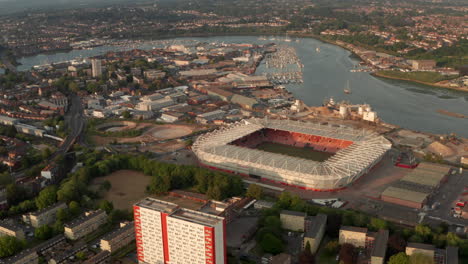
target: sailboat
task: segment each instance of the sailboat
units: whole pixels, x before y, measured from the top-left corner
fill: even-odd
[[[349,79],[347,82],[347,86],[344,90],[344,93],[347,94],[351,94],[351,90],[349,84]]]

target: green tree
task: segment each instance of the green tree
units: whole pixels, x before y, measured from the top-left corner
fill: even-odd
[[[81,213],[81,209],[79,203],[75,201],[71,201],[69,204],[69,211],[71,215],[75,217],[77,216]]]
[[[53,233],[53,229],[51,228],[47,225],[44,225],[40,227],[35,229],[34,234],[35,238],[41,240],[46,240],[52,237]]]
[[[331,241],[330,241],[325,245],[324,252],[327,256],[333,256],[337,254],[340,246],[338,240],[333,240]]]
[[[122,112],[122,117],[126,119],[132,118],[131,117],[131,113],[130,112],[126,110],[127,111]]]
[[[11,256],[17,253],[21,250],[23,246],[21,242],[22,241],[20,241],[14,237],[10,236],[1,236],[0,239],[0,257],[2,258]]]
[[[69,92],[70,91],[75,92],[75,93],[79,91],[79,87],[78,87],[77,83],[73,82],[70,82],[68,85]]]
[[[401,252],[395,255],[391,256],[387,264],[410,264],[409,259],[409,257],[405,252]]]
[[[44,150],[43,148],[42,154],[42,158],[45,160],[49,158],[51,156],[52,152],[50,149],[51,148],[45,148]]]
[[[108,215],[113,209],[113,204],[110,202],[106,200],[102,200],[99,204],[98,208],[104,210]]]
[[[447,244],[451,246],[459,246],[463,241],[459,236],[452,232],[448,232],[446,238]]]
[[[35,200],[36,205],[38,209],[42,209],[54,204],[57,200],[57,188],[54,184],[43,189],[39,194]]]
[[[56,218],[58,221],[62,221],[63,222],[69,220],[70,216],[70,214],[68,210],[68,209],[67,209],[62,208],[58,209],[56,214]]]
[[[373,230],[377,231],[381,229],[387,229],[388,227],[388,223],[384,220],[377,218],[372,217],[370,223],[369,227]]]
[[[64,232],[64,225],[62,221],[61,220],[57,220],[53,225],[52,227],[54,235],[55,234],[60,234]]]
[[[433,257],[420,253],[413,253],[409,258],[409,264],[434,264],[434,260]]]
[[[246,195],[248,197],[250,197],[258,200],[262,198],[263,194],[263,188],[256,184],[250,184],[247,190]]]
[[[278,238],[272,234],[266,233],[263,237],[260,243],[260,245],[265,253],[278,254],[282,252],[284,246],[282,241]]]
[[[75,256],[78,257],[76,258],[82,261],[86,259],[86,253],[83,251],[81,251],[77,253],[76,254]]]

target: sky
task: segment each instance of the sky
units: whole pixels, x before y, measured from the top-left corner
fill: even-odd
[[[52,7],[57,8],[72,8],[81,6],[98,5],[113,3],[130,2],[135,2],[132,0],[0,0],[0,14],[5,14],[17,12],[27,10],[32,10],[40,8],[44,9]]]

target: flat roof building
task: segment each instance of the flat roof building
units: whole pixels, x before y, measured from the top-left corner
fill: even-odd
[[[323,238],[325,232],[327,220],[327,215],[323,214],[318,214],[313,217],[307,217],[306,221],[305,232],[303,240],[303,248],[304,250],[308,242],[310,244],[311,254],[315,254]]]
[[[305,229],[305,223],[306,213],[293,211],[286,210],[282,210],[280,213],[280,217],[282,228],[287,230],[296,231],[304,231]]]
[[[107,215],[105,211],[100,209],[95,211],[87,212],[81,217],[71,222],[64,225],[64,234],[68,239],[75,240],[80,238],[98,229],[101,225],[105,223],[107,219]]]
[[[0,236],[11,236],[21,240],[24,239],[25,239],[25,234],[23,229],[19,226],[14,224],[9,221],[5,220],[1,220],[3,221],[0,221]]]
[[[53,223],[55,221],[56,215],[59,209],[66,209],[67,207],[66,203],[60,202],[48,207],[41,210],[23,215],[23,221],[31,225],[36,228]]]
[[[137,257],[140,262],[151,264],[168,263],[174,264],[197,263],[206,263],[215,264],[226,263],[227,260],[225,238],[225,221],[223,217],[216,216],[192,210],[181,208],[175,204],[151,198],[147,198],[134,205],[135,230],[137,247]]]
[[[421,162],[417,168],[413,169],[401,179],[384,190],[381,195],[381,199],[384,201],[419,209],[425,205],[428,199],[435,189],[439,188],[440,184],[446,180],[451,170],[451,166]]]
[[[386,256],[387,246],[389,235],[389,231],[387,230],[379,230],[374,241],[373,246],[371,253],[371,264],[384,264],[384,263]]]
[[[418,253],[434,258],[435,254],[435,248],[433,245],[420,243],[408,243],[408,244],[405,251],[408,256],[410,256],[415,253]]]
[[[343,244],[348,243],[353,245],[356,247],[360,247],[365,248],[366,244],[367,232],[367,228],[363,228],[350,226],[343,226],[340,228],[339,235],[339,244]]]
[[[135,239],[135,235],[134,222],[129,222],[125,223],[121,223],[120,228],[112,232],[107,234],[101,238],[100,242],[100,246],[101,250],[106,250],[110,252],[113,252],[131,243]]]
[[[26,249],[15,255],[11,257],[6,259],[0,260],[0,264],[38,264],[39,262],[39,257],[36,251],[32,249]]]

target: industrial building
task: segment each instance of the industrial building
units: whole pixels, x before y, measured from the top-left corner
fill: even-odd
[[[408,207],[420,209],[424,206],[433,191],[439,187],[441,183],[445,181],[451,171],[451,167],[446,165],[427,163],[424,162],[419,164],[417,168],[413,169],[406,175],[397,182],[386,188],[381,195],[381,199],[384,201],[393,203]]]
[[[366,173],[379,162],[391,147],[391,143],[383,137],[373,132],[365,130],[357,130],[347,127],[316,123],[308,123],[299,121],[285,120],[259,119],[251,118],[203,135],[198,138],[193,145],[192,149],[201,163],[207,167],[254,177],[267,181],[293,186],[304,189],[326,191],[342,189]],[[254,149],[257,145],[266,141],[296,147],[309,147],[317,151],[334,154],[329,158],[321,162]]]
[[[24,214],[22,217],[24,222],[31,225],[36,228],[40,227],[44,225],[48,225],[54,222],[55,222],[56,215],[58,210],[61,209],[67,209],[67,205],[63,202],[59,202],[61,203],[58,203],[38,211],[30,213]]]
[[[107,215],[105,211],[100,209],[95,211],[87,212],[81,217],[71,222],[64,225],[64,234],[67,238],[72,240],[76,240],[96,230],[107,221]]]
[[[323,214],[318,214],[312,217],[307,217],[305,227],[305,232],[303,240],[303,248],[304,250],[308,242],[309,244],[312,255],[316,253],[321,242],[323,238],[325,232],[327,221],[327,215]]]
[[[101,250],[105,250],[111,252],[111,253],[131,243],[135,239],[135,235],[134,222],[120,223],[120,228],[108,234],[101,238],[100,242],[100,246]]]
[[[216,264],[227,263],[225,232],[225,221],[223,217],[216,216],[209,214],[181,208],[175,204],[151,198],[147,198],[134,205],[135,235],[136,233],[137,254],[138,260],[143,263],[154,264],[165,263],[180,264],[191,263],[195,264],[200,263],[205,263]]]

